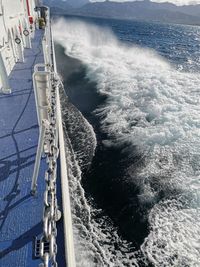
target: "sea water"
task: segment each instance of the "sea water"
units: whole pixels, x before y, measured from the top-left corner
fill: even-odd
[[[66,149],[69,171],[77,266],[157,266],[195,267],[200,266],[200,105],[200,27],[141,22],[67,17],[55,20],[53,28],[56,44],[56,53],[59,71],[65,85],[65,92],[62,92],[62,103],[65,126]]]

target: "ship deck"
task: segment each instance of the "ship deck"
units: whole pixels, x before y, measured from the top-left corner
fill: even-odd
[[[37,196],[31,196],[30,191],[35,158],[38,141],[38,137],[39,131],[38,127],[32,79],[33,69],[35,64],[44,62],[41,41],[43,34],[43,30],[37,30],[32,41],[32,49],[25,49],[25,62],[16,64],[9,77],[10,85],[12,89],[12,94],[8,95],[0,95],[0,189],[0,266],[3,267],[28,267],[37,266],[41,261],[34,257],[33,249],[34,237],[39,235],[42,231],[43,201],[43,194],[45,185],[44,180],[44,173],[47,167],[45,159],[41,159],[41,165],[39,173]]]

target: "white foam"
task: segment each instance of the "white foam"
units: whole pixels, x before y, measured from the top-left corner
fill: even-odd
[[[110,144],[113,139],[113,145],[117,143],[128,143],[130,148],[144,152],[144,167],[133,171],[130,166],[130,177],[139,185],[141,206],[147,203],[154,205],[149,214],[150,233],[141,248],[143,252],[155,266],[200,266],[200,250],[197,245],[199,241],[200,231],[199,203],[200,193],[200,112],[200,74],[179,72],[169,64],[154,51],[142,49],[136,46],[129,47],[119,42],[109,30],[77,21],[70,21],[58,20],[54,26],[54,34],[56,41],[63,45],[67,54],[80,60],[87,65],[88,70],[87,75],[90,80],[97,82],[99,93],[107,95],[107,103],[96,112],[101,116],[102,129],[110,134],[110,140],[104,142]],[[180,205],[179,196],[187,200],[187,204]],[[161,195],[165,197],[159,201]]]
[[[150,261],[156,266],[170,267],[171,266],[182,266],[184,267],[189,266],[196,267],[200,266],[200,260],[199,256],[200,250],[199,244],[200,224],[200,210],[195,208],[186,207],[180,203],[178,203],[175,201],[167,201],[164,203],[159,203],[159,205],[155,205],[149,216],[149,220],[152,227],[150,235],[146,239],[142,247],[142,251]]]
[[[70,103],[69,104],[63,91],[61,93],[61,100],[63,121],[65,121],[64,128],[66,159],[67,163],[72,213],[76,263],[76,267],[92,267],[97,266],[101,267],[108,266],[112,267],[117,266],[121,267],[126,266],[128,257],[132,258],[127,262],[133,266],[138,267],[133,253],[127,252],[127,242],[125,242],[118,236],[117,231],[107,217],[103,214],[101,210],[97,210],[88,204],[82,184],[81,185],[82,174],[80,166],[80,154],[73,150],[73,145],[69,136],[70,129],[69,128],[69,123],[66,123],[66,117],[74,127],[74,134],[76,141],[82,143],[82,137],[75,134],[80,129],[84,129],[87,134],[84,139],[89,139],[91,143],[90,145],[94,150],[96,143],[96,139],[92,127],[79,111]],[[89,151],[85,146],[85,154]],[[119,249],[115,249],[117,245]]]

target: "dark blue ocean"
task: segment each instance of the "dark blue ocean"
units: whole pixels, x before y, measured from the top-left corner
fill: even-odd
[[[62,94],[62,103],[66,143],[66,151],[68,160],[77,262],[77,266],[118,266],[194,267],[200,266],[199,236],[200,232],[200,126],[200,27],[145,22],[73,17],[68,16],[55,20],[53,29],[56,43],[56,55],[59,73],[63,80],[65,90]]]

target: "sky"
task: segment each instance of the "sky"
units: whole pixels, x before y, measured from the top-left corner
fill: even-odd
[[[151,0],[154,2],[161,2],[159,3],[165,2],[169,2],[173,3],[177,5],[181,5],[196,4],[200,4],[200,0]],[[132,0],[113,0],[111,1],[119,2],[134,1]],[[102,1],[102,2],[105,0],[90,0],[91,2]]]

